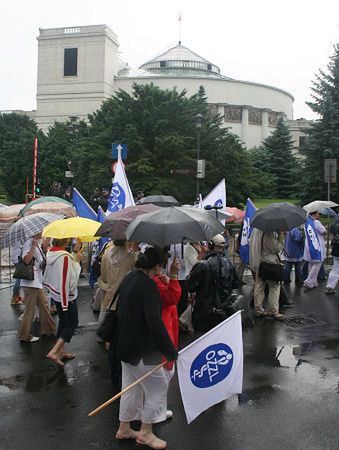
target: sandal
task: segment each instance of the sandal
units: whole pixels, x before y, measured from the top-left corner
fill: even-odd
[[[133,430],[131,430],[128,435],[122,434],[122,433],[118,431],[115,436],[116,439],[119,440],[125,440],[136,439],[137,435],[137,432]]]
[[[141,441],[140,439],[136,438],[136,445],[141,446],[146,446],[153,449],[157,450],[161,450],[166,448],[167,444],[167,442],[160,439],[154,435],[147,441]]]
[[[52,354],[48,354],[46,357],[51,360],[51,361],[56,363],[58,365],[62,367],[64,367],[64,363],[60,360],[58,356]]]

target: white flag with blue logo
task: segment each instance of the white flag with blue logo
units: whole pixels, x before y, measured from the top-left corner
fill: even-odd
[[[215,206],[222,206],[224,209],[226,206],[226,186],[225,179],[222,179],[221,181],[205,198],[200,200],[198,207],[203,208],[208,205]]]
[[[121,158],[119,156],[115,171],[115,174],[108,203],[107,211],[111,212],[118,211],[125,208],[129,206],[134,206],[135,204],[126,175],[123,163]]]
[[[314,220],[310,215],[308,215],[307,220],[304,226],[305,228],[306,241],[309,249],[310,256],[312,261],[321,261],[322,257],[321,252],[321,248],[316,229],[315,225]]]
[[[180,390],[188,423],[190,423],[199,415],[208,408],[222,401],[235,394],[242,392],[243,378],[243,353],[241,311],[238,311],[232,316],[180,351],[177,363],[177,367]]]
[[[248,197],[247,201],[245,214],[242,229],[241,239],[239,249],[239,255],[242,261],[247,265],[249,262],[249,239],[251,235],[253,229],[250,225],[251,220],[254,213],[257,209],[250,199]]]

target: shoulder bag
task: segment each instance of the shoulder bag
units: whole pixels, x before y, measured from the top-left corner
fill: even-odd
[[[117,313],[119,289],[118,289],[113,298],[106,312],[105,316],[103,320],[99,325],[96,331],[96,335],[101,339],[105,341],[109,341],[109,342],[113,340],[117,329],[118,323]],[[111,309],[113,305],[115,309]]]
[[[34,280],[34,269],[33,269],[35,261],[35,260],[34,256],[30,262],[30,263],[26,264],[22,258],[20,257],[19,261],[16,265],[15,272],[14,270],[13,278],[18,279],[22,279],[32,281]]]
[[[258,275],[262,280],[267,281],[273,281],[280,282],[284,280],[284,269],[280,259],[280,257],[278,253],[277,255],[280,262],[278,264],[261,261],[259,265]],[[264,235],[263,233],[262,242],[262,247],[263,245],[263,241]]]

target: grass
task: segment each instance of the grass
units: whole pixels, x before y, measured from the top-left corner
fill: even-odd
[[[254,204],[258,209],[261,208],[265,207],[272,203],[279,203],[286,202],[294,204],[296,204],[300,201],[297,199],[288,199],[266,198],[262,198],[260,199],[256,199],[252,200]]]

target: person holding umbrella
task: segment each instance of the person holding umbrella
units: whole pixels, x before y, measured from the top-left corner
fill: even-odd
[[[284,246],[286,232],[306,222],[307,215],[306,211],[290,203],[284,202],[282,203],[273,203],[264,208],[257,210],[252,217],[251,224],[254,229],[250,239],[250,265],[256,276],[254,290],[254,297],[255,313],[257,317],[266,316],[271,316],[280,321],[284,316],[279,311],[280,282],[283,281],[283,270],[279,255]],[[269,288],[268,305],[267,311],[264,310],[263,306],[266,284]]]
[[[34,260],[33,266],[34,280],[21,279],[21,287],[23,288],[25,297],[25,309],[22,318],[19,334],[20,341],[24,342],[33,343],[39,341],[39,337],[31,335],[31,330],[35,312],[36,304],[38,307],[41,331],[41,335],[55,334],[56,326],[50,313],[48,307],[48,300],[43,289],[43,272],[45,261],[44,252],[40,243],[41,234],[40,232],[24,243],[22,251],[22,258],[25,264],[30,264]]]
[[[309,290],[318,286],[317,278],[321,267],[321,265],[324,260],[326,254],[325,249],[324,235],[326,232],[326,228],[320,223],[320,214],[318,211],[314,211],[309,214],[305,228],[305,235],[306,235],[303,259],[308,262],[308,275],[304,282],[304,286],[305,290]]]

